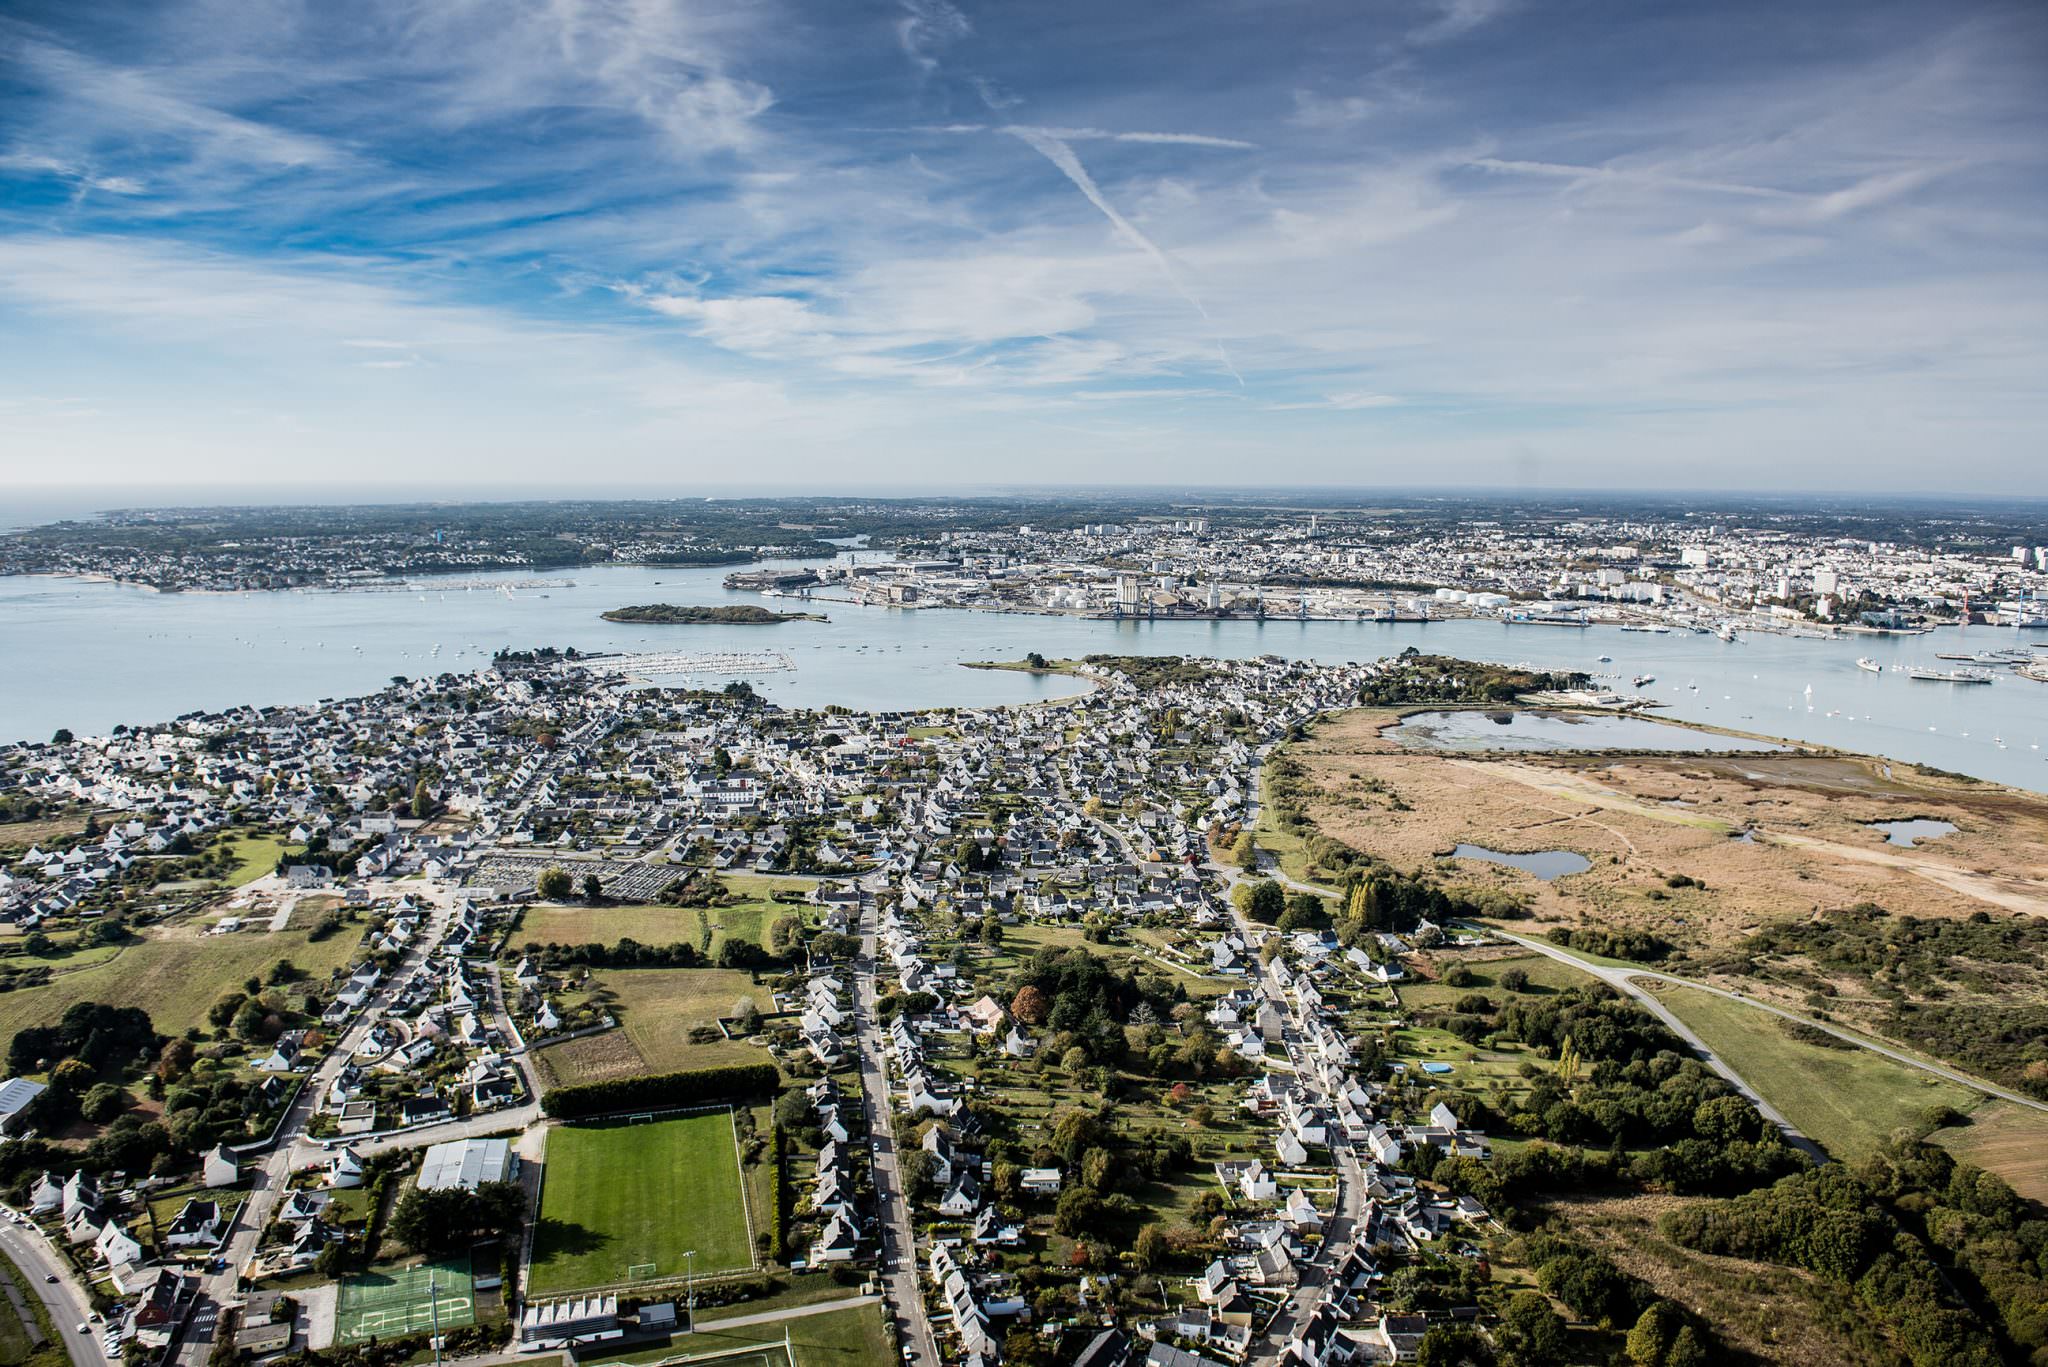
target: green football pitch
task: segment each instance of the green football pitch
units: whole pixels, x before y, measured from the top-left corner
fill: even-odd
[[[342,1281],[337,1302],[336,1342],[344,1346],[433,1331],[437,1324],[443,1332],[475,1323],[472,1277],[465,1259],[405,1268],[379,1269]]]
[[[694,1250],[694,1271],[699,1277],[753,1266],[752,1237],[731,1112],[721,1111],[636,1123],[555,1126],[549,1133],[543,1170],[541,1206],[527,1285],[535,1296],[683,1276],[691,1265],[684,1253]]]

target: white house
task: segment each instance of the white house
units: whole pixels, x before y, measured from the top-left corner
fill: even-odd
[[[241,1176],[239,1162],[235,1154],[224,1144],[218,1144],[202,1157],[202,1180],[208,1188],[229,1187],[239,1181]]]

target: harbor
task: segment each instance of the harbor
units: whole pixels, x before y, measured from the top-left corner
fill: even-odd
[[[451,577],[423,593],[158,594],[124,585],[44,576],[0,578],[0,609],[10,658],[34,663],[0,675],[0,739],[46,739],[60,726],[84,735],[171,718],[198,707],[305,702],[369,692],[398,677],[484,669],[494,651],[553,647],[620,657],[622,672],[655,683],[719,687],[738,677],[777,703],[883,711],[1033,702],[1084,691],[1088,684],[1069,675],[961,669],[963,662],[1107,654],[1268,655],[1326,662],[1380,658],[1406,649],[1591,674],[1596,692],[1614,691],[1667,717],[1892,757],[2048,792],[2048,668],[2031,632],[2008,627],[1941,628],[1923,635],[1827,635],[1761,631],[1630,631],[1621,623],[1542,632],[1470,615],[1419,622],[1296,619],[1086,619],[1079,616],[847,605],[764,653],[755,627],[692,627],[692,652],[668,652],[661,630],[600,620],[621,602],[773,603],[761,593],[724,589],[728,568],[618,567],[580,569],[572,583],[556,575]],[[1905,668],[1980,667],[1939,655],[2022,651],[2030,663],[1996,672],[1993,686],[1947,686],[1911,680]],[[678,672],[657,672],[648,661],[663,659]]]

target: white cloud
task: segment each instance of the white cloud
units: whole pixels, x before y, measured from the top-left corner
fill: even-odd
[[[937,53],[956,41],[971,34],[972,26],[960,10],[945,0],[899,0],[903,12],[894,27],[902,51],[926,74],[936,70],[938,63]]]
[[[1375,102],[1359,95],[1326,97],[1308,90],[1298,89],[1293,93],[1294,111],[1291,121],[1300,126],[1318,129],[1342,128],[1361,122],[1373,115],[1378,107]]]
[[[1409,31],[1409,42],[1423,45],[1439,43],[1460,37],[1503,16],[1514,8],[1514,0],[1432,0],[1433,17]]]

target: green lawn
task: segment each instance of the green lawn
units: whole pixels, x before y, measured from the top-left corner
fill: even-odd
[[[279,859],[287,853],[300,853],[304,847],[290,847],[283,838],[271,835],[255,836],[236,836],[229,841],[227,847],[236,860],[236,866],[227,879],[230,884],[239,887],[274,871]]]
[[[549,1132],[529,1286],[534,1294],[552,1294],[685,1273],[685,1251],[695,1249],[694,1269],[699,1276],[751,1267],[753,1252],[731,1113],[722,1110],[640,1124],[556,1126]]]
[[[277,959],[289,959],[317,981],[354,959],[360,936],[348,929],[315,943],[302,931],[249,931],[226,935],[202,935],[190,923],[144,933],[148,939],[122,947],[118,954],[94,967],[59,974],[47,985],[0,994],[0,1049],[23,1027],[55,1023],[69,1006],[84,1000],[145,1008],[158,1032],[175,1035],[196,1024],[204,1028],[206,1009],[228,990],[237,990],[248,975],[262,976]]]
[[[1667,1007],[1798,1129],[1838,1157],[1854,1161],[1867,1155],[1896,1128],[1912,1126],[1929,1107],[1944,1106],[1968,1113],[1982,1102],[1980,1094],[1859,1048],[1828,1049],[1789,1038],[1775,1016],[1745,1004],[1689,988],[1671,987],[1658,994]]]

